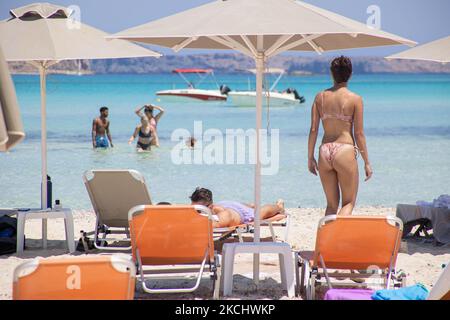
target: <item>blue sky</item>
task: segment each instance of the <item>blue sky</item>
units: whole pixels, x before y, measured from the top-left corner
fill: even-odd
[[[381,29],[422,43],[450,35],[450,20],[448,16],[450,9],[450,0],[306,0],[304,1],[346,16],[364,23],[368,17],[366,10],[371,5],[379,5],[381,12]],[[46,0],[46,1],[64,6],[77,5],[81,8],[81,18],[83,22],[108,32],[112,33],[141,24],[210,2],[210,0],[70,0]],[[351,55],[377,55],[382,56],[403,50],[406,47],[387,47],[370,49],[346,50],[345,53]],[[0,19],[5,19],[9,17],[9,9],[19,7],[31,3],[31,0],[0,0]],[[159,52],[168,53],[172,52],[156,48]],[[199,51],[185,50],[185,54]]]

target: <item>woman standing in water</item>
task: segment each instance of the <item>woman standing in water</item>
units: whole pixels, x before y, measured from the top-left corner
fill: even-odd
[[[150,105],[145,105],[136,109],[135,112],[141,119],[141,124],[136,127],[134,132],[127,143],[131,144],[136,137],[138,137],[137,147],[138,151],[146,151],[150,150],[151,146],[155,146],[159,147],[159,140],[157,132],[157,125],[161,117],[164,113],[164,109],[158,106]],[[160,111],[155,117],[153,113],[154,108]],[[144,112],[141,111],[144,110]]]
[[[319,172],[320,177],[327,201],[326,215],[335,214],[350,215],[355,205],[358,188],[358,165],[356,159],[359,151],[365,163],[365,168],[366,181],[371,178],[373,172],[369,161],[363,125],[363,103],[362,98],[348,89],[347,85],[352,73],[352,67],[351,60],[347,57],[341,56],[333,60],[330,68],[334,83],[332,87],[317,94],[313,103],[311,113],[311,125],[308,144],[308,170],[315,175]],[[321,119],[324,133],[319,151],[319,162],[317,163],[314,156],[314,152],[318,134],[320,121]],[[342,198],[342,207],[338,213],[340,198]]]

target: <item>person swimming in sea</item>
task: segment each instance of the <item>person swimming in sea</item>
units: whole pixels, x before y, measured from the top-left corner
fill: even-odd
[[[191,137],[186,140],[186,146],[191,149],[194,149],[195,145],[197,141],[192,135]]]
[[[152,125],[152,120],[156,122],[152,115],[152,108],[148,106],[144,106],[137,109],[136,112],[141,118],[141,124],[136,127],[134,132],[127,143],[131,144],[138,136],[136,147],[138,152],[145,151],[150,151],[152,143],[156,135],[156,125]],[[142,113],[143,108],[144,112]]]
[[[93,120],[92,129],[92,140],[93,148],[109,148],[109,144],[112,148],[113,146],[112,140],[110,132],[110,121],[107,119],[109,114],[109,109],[105,106],[100,108],[100,116]]]

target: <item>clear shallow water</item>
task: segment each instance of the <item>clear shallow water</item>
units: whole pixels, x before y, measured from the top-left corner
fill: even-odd
[[[136,107],[145,103],[156,102],[155,92],[159,90],[185,87],[178,75],[117,75],[73,76],[49,75],[47,84],[48,120],[48,169],[53,181],[53,198],[73,208],[90,208],[90,202],[82,180],[84,170],[96,168],[128,168],[138,170],[144,174],[154,201],[185,202],[196,185],[212,188],[216,199],[253,200],[253,165],[173,165],[169,152],[176,143],[170,140],[171,132],[179,127],[193,130],[193,121],[202,120],[204,129],[254,128],[255,116],[253,108],[234,108],[224,103],[212,103],[162,104],[167,111],[158,128],[162,147],[144,155],[136,153],[134,147],[126,143],[138,121],[133,112]],[[363,96],[365,103],[365,128],[370,157],[375,174],[369,182],[363,182],[362,163],[360,159],[360,190],[358,196],[358,205],[375,205],[394,206],[398,203],[432,199],[443,193],[450,193],[450,75],[365,75],[352,78],[351,89]],[[310,117],[310,106],[315,94],[331,84],[327,76],[285,77],[277,86],[278,91],[295,86],[308,101],[300,107],[270,109],[270,128],[280,128],[280,168],[277,175],[263,177],[263,202],[271,202],[282,196],[289,207],[324,207],[325,200],[319,179],[307,172],[307,140]],[[11,152],[0,155],[0,207],[40,206],[40,101],[38,76],[14,76],[18,96],[27,135],[26,140]],[[109,106],[114,149],[105,151],[92,151],[90,137],[92,120],[102,105]],[[248,89],[248,77],[244,75],[216,75],[220,83],[225,83],[233,89]],[[267,125],[267,113],[265,109],[263,128]],[[214,87],[213,83],[206,83],[204,87]]]

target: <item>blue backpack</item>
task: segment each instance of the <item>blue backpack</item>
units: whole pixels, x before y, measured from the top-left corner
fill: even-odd
[[[2,216],[0,219],[0,255],[10,254],[16,252],[17,230],[17,219],[7,216]]]

